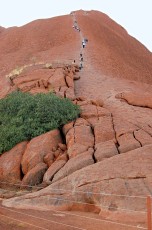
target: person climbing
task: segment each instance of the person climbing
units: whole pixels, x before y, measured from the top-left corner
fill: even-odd
[[[87,44],[88,40],[86,37],[84,40]]]
[[[79,27],[75,28],[80,32],[80,31]]]
[[[82,61],[80,61],[79,69],[81,70],[83,67]]]
[[[82,43],[82,47],[85,48],[86,43],[85,42],[83,39]]]
[[[81,52],[80,55],[80,61],[83,62],[83,57]]]

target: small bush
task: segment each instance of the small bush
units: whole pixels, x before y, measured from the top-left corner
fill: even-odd
[[[25,140],[29,140],[36,136],[40,135],[51,130],[58,128],[70,121],[77,118],[80,112],[79,106],[73,104],[69,99],[63,99],[58,97],[52,93],[46,94],[42,94],[32,95],[28,93],[17,92],[13,92],[5,98],[0,100],[0,153],[10,150],[14,146],[18,143]]]

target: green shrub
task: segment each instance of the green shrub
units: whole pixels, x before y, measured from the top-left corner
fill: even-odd
[[[49,131],[60,127],[68,122],[77,118],[80,112],[79,106],[73,104],[69,99],[63,99],[58,97],[52,93],[46,94],[42,94],[32,95],[28,93],[17,92],[13,92],[5,98],[0,100],[0,153],[10,150],[14,146],[18,143],[23,141],[32,139],[34,137],[42,134]]]

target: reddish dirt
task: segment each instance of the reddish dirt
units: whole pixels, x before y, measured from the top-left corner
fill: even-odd
[[[3,207],[0,204],[0,229],[11,230],[22,230],[22,229],[26,230],[33,229],[60,230],[70,230],[74,229],[81,230],[117,230],[128,230],[137,229],[137,227],[132,227],[129,225],[136,226],[137,226],[136,224],[127,222],[119,225],[117,221],[113,221],[117,223],[109,223],[108,220],[104,221],[104,218],[99,217],[99,215],[91,213],[77,212],[73,212],[51,211],[47,211],[25,210],[15,209]],[[145,226],[144,222],[144,218],[138,223],[138,227],[139,226]]]

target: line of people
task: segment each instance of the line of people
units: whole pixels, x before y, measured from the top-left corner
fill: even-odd
[[[82,41],[82,48],[86,48],[85,47],[88,42],[88,39],[86,38],[85,37]]]
[[[73,28],[79,32],[80,32],[80,29],[77,24],[77,21],[74,21],[74,23]]]
[[[83,61],[84,61],[82,52],[80,53],[80,57],[79,61],[80,61],[79,67],[80,71],[83,67]],[[87,38],[83,38],[82,43],[82,48],[84,49],[85,48],[87,43],[88,43],[88,39]],[[80,32],[80,29],[76,20],[74,20],[74,25],[72,27],[76,30]],[[72,12],[71,13],[74,17],[74,13]],[[75,59],[74,62],[75,64]]]
[[[81,70],[83,67],[83,55],[81,51],[80,56],[80,62],[79,69]],[[87,43],[88,43],[88,39],[86,38],[85,37],[82,41],[82,48],[84,49]]]

